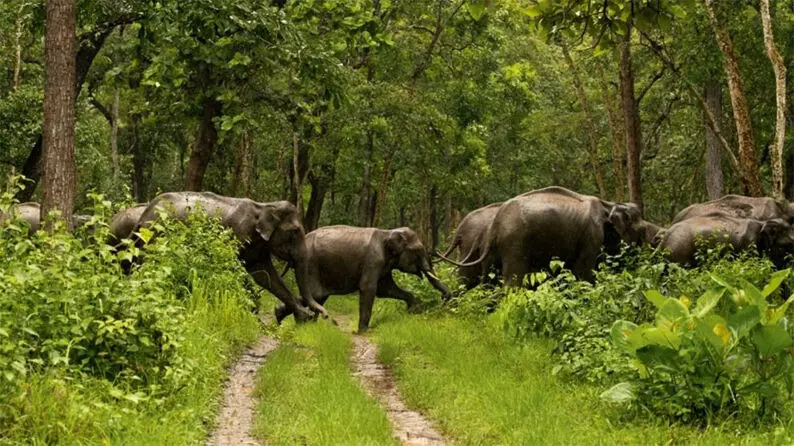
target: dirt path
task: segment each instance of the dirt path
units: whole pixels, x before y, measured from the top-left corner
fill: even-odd
[[[353,353],[351,357],[356,375],[368,393],[379,401],[386,411],[396,437],[405,445],[413,446],[438,445],[444,445],[449,444],[443,437],[423,415],[417,411],[408,408],[403,402],[396,387],[394,379],[389,369],[377,362],[377,346],[364,336],[358,335],[353,335],[354,346]]]
[[[278,340],[264,335],[259,337],[255,344],[245,351],[238,361],[231,367],[228,380],[225,386],[222,407],[218,417],[218,426],[206,443],[208,446],[247,445],[262,445],[249,434],[254,421],[255,400],[251,394],[254,390],[256,370],[264,363],[266,356],[278,346]]]

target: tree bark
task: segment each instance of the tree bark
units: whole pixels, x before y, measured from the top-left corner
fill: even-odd
[[[755,143],[748,105],[745,97],[743,85],[732,43],[729,33],[722,27],[717,19],[713,5],[713,0],[706,0],[706,11],[717,43],[723,56],[723,66],[727,75],[728,83],[739,147],[739,167],[744,193],[753,196],[759,196],[763,194],[755,148]]]
[[[248,129],[244,129],[239,138],[235,153],[235,167],[232,182],[232,193],[236,196],[249,197],[251,194],[251,188],[253,169],[253,157],[251,136]]]
[[[20,6],[15,23],[14,46],[14,63],[12,83],[12,92],[17,92],[20,83],[21,67],[21,56],[22,50],[21,41],[23,30],[23,15],[25,4]]]
[[[620,44],[620,84],[621,100],[624,116],[628,179],[629,200],[637,205],[643,211],[643,201],[641,185],[640,147],[641,141],[640,118],[634,91],[634,81],[630,46],[632,31],[631,24],[627,24],[625,40]]]
[[[625,184],[623,168],[623,152],[622,141],[624,140],[623,133],[623,123],[620,114],[615,110],[601,64],[597,64],[598,75],[601,86],[603,101],[607,114],[611,134],[613,162],[613,172],[615,176],[615,199],[619,202],[624,202],[624,190]]]
[[[311,185],[311,193],[304,219],[304,226],[307,232],[313,231],[313,230],[318,228],[324,201],[329,188],[329,179],[325,178],[326,177],[309,174],[308,178]]]
[[[574,85],[581,106],[585,116],[585,122],[587,127],[588,145],[589,149],[588,154],[600,196],[606,198],[606,189],[600,167],[598,163],[598,149],[596,133],[591,114],[587,98],[581,78],[568,50],[567,46],[563,40],[561,46],[563,55],[573,77]]]
[[[221,116],[222,107],[220,102],[213,97],[206,97],[203,103],[203,112],[198,131],[197,136],[188,164],[188,168],[186,186],[186,190],[191,191],[198,191],[202,190],[204,177],[218,139],[218,133],[213,119]]]
[[[303,204],[302,181],[300,170],[300,158],[299,135],[297,129],[294,129],[292,134],[293,154],[293,177],[294,199],[294,203],[298,210],[299,215],[303,217]]]
[[[372,225],[373,221],[373,217],[370,211],[372,207],[373,196],[371,184],[371,177],[372,165],[374,154],[374,133],[372,129],[367,129],[367,142],[365,148],[365,152],[364,169],[362,179],[361,188],[359,192],[358,215],[358,225],[362,227],[368,227]]]
[[[76,92],[76,50],[77,46],[76,29],[76,0],[46,0],[45,58],[45,86],[43,140],[43,196],[40,216],[45,217],[52,210],[60,210],[60,216],[70,229],[72,224],[72,209],[76,193],[75,186],[75,150]]]
[[[75,80],[76,84],[74,92],[75,96],[75,103],[90,68],[96,56],[103,45],[106,39],[111,33],[117,24],[106,24],[106,27],[95,33],[91,33],[88,38],[81,41],[80,47],[76,55],[76,76]],[[42,173],[43,137],[43,132],[37,138],[27,159],[26,160],[20,173],[28,179],[29,181],[25,188],[16,194],[15,198],[22,202],[30,200],[34,193]]]
[[[706,186],[709,199],[714,200],[723,196],[724,192],[724,184],[721,157],[721,144],[717,133],[710,126],[704,111],[704,123],[706,135],[706,153],[705,160]],[[715,79],[710,79],[706,84],[704,88],[704,99],[713,117],[718,117],[722,115],[721,96],[721,87],[719,81]],[[719,125],[719,120],[714,124]],[[715,130],[720,131],[719,127]]]
[[[118,147],[119,116],[120,89],[117,84],[114,89],[113,103],[111,109],[112,120],[111,123],[111,153],[113,173],[113,184],[117,186],[120,176],[120,163]]]
[[[776,124],[775,143],[771,152],[772,156],[773,195],[777,198],[784,198],[784,186],[785,182],[783,166],[783,156],[786,125],[786,69],[783,58],[778,51],[775,44],[770,14],[769,0],[760,0],[760,9],[763,27],[764,43],[767,55],[771,62],[775,74],[776,86]]]
[[[380,222],[381,215],[386,202],[386,193],[391,172],[393,158],[396,151],[396,147],[393,147],[388,153],[385,160],[377,193],[377,200],[374,213],[373,211],[373,226],[377,226]]]

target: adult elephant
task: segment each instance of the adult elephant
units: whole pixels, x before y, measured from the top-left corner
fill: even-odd
[[[416,303],[415,296],[396,285],[391,272],[397,270],[427,278],[434,287],[441,292],[443,299],[449,298],[449,291],[434,274],[428,253],[416,233],[407,227],[389,230],[339,225],[320,228],[307,234],[304,243],[306,249],[307,279],[306,297],[314,298],[322,305],[330,294],[346,294],[359,291],[359,332],[365,331],[369,325],[375,296],[404,300],[410,310]],[[277,319],[281,320],[290,313],[289,308],[282,306],[276,309]]]
[[[41,228],[40,209],[40,204],[36,202],[24,202],[12,206],[10,210],[11,214],[15,215],[17,219],[27,223],[28,227],[28,235],[32,235]],[[89,222],[92,216],[84,215],[76,215],[78,214],[72,216],[72,226],[76,228],[80,227]],[[6,221],[6,216],[0,214],[0,222]]]
[[[786,256],[794,252],[794,231],[789,223],[779,218],[765,220],[737,217],[716,213],[711,215],[691,217],[674,224],[664,233],[659,249],[664,250],[671,261],[687,266],[696,266],[696,253],[699,248],[712,248],[721,243],[726,243],[738,251],[747,250],[754,246],[760,254],[769,257],[777,267],[785,267]]]
[[[142,203],[128,208],[122,209],[113,216],[110,222],[110,227],[111,239],[110,244],[114,245],[118,244],[121,240],[126,239],[131,237],[134,230],[144,212],[148,208],[148,203]]]
[[[678,213],[673,220],[673,224],[692,218],[706,216],[717,213],[739,218],[747,218],[759,220],[768,220],[778,218],[782,219],[790,223],[794,222],[794,205],[790,205],[779,202],[769,197],[750,197],[730,194],[715,200],[691,205]]]
[[[275,256],[295,266],[297,279],[301,294],[305,295],[305,275],[301,269],[304,265],[305,252],[303,242],[306,235],[296,208],[291,202],[283,201],[262,203],[243,198],[227,197],[208,192],[173,192],[162,194],[153,199],[143,212],[134,230],[147,226],[157,218],[159,212],[167,212],[173,217],[183,220],[193,211],[200,208],[210,216],[218,217],[222,225],[232,230],[237,238],[243,243],[239,256],[246,269],[257,283],[280,299],[283,303],[298,320],[306,320],[314,316],[301,304],[283,281],[273,265],[271,255]],[[329,316],[324,308],[313,299],[311,295],[307,295],[305,300],[311,310],[326,317]]]
[[[494,218],[482,245],[480,257],[472,262],[450,262],[462,267],[479,266],[484,274],[490,265],[501,265],[506,286],[520,285],[527,274],[546,268],[554,258],[561,259],[577,278],[593,281],[594,272],[602,247],[609,255],[619,252],[621,240],[634,244],[651,244],[659,231],[659,227],[642,219],[638,207],[633,204],[611,203],[592,196],[583,195],[561,187],[555,186],[529,192],[513,198],[502,205]]]
[[[484,238],[493,220],[503,203],[499,202],[488,205],[470,212],[462,219],[455,232],[449,247],[442,256],[450,257],[455,250],[459,249],[459,259],[476,259],[481,255],[480,250]],[[467,289],[472,289],[488,277],[483,277],[480,266],[458,267],[458,275]],[[494,272],[499,273],[498,269]]]

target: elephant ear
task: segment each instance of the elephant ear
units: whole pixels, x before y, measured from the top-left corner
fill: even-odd
[[[385,248],[389,258],[394,258],[399,256],[406,248],[408,243],[408,239],[405,233],[398,229],[390,231],[384,242]]]
[[[254,209],[252,214],[252,218],[254,223],[254,229],[265,241],[269,241],[271,237],[280,224],[280,220],[276,214],[275,209],[268,206],[254,205]]]
[[[788,233],[790,239],[791,233],[791,226],[782,219],[778,218],[771,219],[764,222],[760,230],[759,248],[763,249],[766,248],[771,248],[776,245],[781,236],[784,236]]]

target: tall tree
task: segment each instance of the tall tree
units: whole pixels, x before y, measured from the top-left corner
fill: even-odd
[[[778,51],[774,39],[770,14],[769,0],[760,0],[760,7],[765,47],[767,55],[771,62],[775,74],[776,96],[776,123],[775,140],[772,151],[773,194],[778,198],[784,198],[784,183],[783,154],[786,124],[786,69],[783,58]]]
[[[705,0],[707,14],[719,48],[723,56],[723,66],[727,75],[728,83],[739,147],[738,157],[742,183],[745,193],[754,196],[761,196],[763,192],[761,187],[758,163],[755,151],[755,142],[749,109],[738,64],[731,37],[728,32],[719,21],[715,9],[713,0]]]
[[[588,145],[588,153],[590,161],[594,174],[596,183],[601,197],[606,197],[606,189],[598,160],[598,148],[596,131],[591,114],[590,109],[582,80],[571,56],[566,43],[562,40],[561,47],[564,58],[572,74],[575,88],[581,106],[585,116],[585,121],[587,129]]]
[[[44,168],[43,173],[43,196],[41,210],[42,217],[54,210],[60,211],[61,216],[70,226],[75,193],[75,147],[76,93],[76,51],[77,47],[76,26],[76,0],[47,0],[46,6],[45,57],[45,89],[44,112],[43,149]]]
[[[719,119],[715,120],[714,124],[717,128],[713,129],[709,124],[705,111],[703,111],[706,136],[706,160],[705,164],[706,186],[709,199],[712,200],[719,198],[723,195],[724,190],[721,152],[722,148],[719,139]],[[704,99],[709,111],[713,117],[718,117],[722,115],[721,96],[721,87],[718,79],[710,79],[706,84],[704,88]]]
[[[627,21],[624,39],[619,48],[620,85],[621,103],[623,112],[627,161],[627,168],[629,200],[637,205],[642,211],[643,203],[641,182],[640,147],[642,141],[640,123],[639,110],[634,90],[634,78],[631,53],[631,38],[633,26]]]

